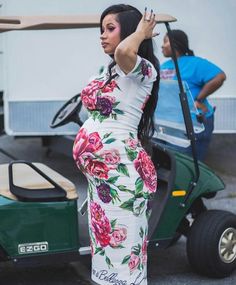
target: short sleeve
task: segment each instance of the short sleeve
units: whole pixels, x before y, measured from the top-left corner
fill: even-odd
[[[122,71],[118,65],[116,65],[116,72],[120,77],[124,77],[129,78],[135,80],[142,85],[149,84],[153,83],[156,79],[157,73],[152,63],[145,59],[140,57],[141,56],[137,56],[137,60],[135,65],[133,69],[127,74],[126,74]]]
[[[199,79],[200,80],[202,84],[204,84],[212,79],[220,73],[224,72],[217,66],[211,62],[205,59],[201,59],[201,64],[200,62],[197,66],[197,74],[196,74]]]

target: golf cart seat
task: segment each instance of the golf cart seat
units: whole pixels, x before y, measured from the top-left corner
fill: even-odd
[[[45,165],[41,163],[35,163],[18,162],[11,164],[4,164],[0,165],[0,195],[8,198],[14,200],[18,200],[30,202],[42,202],[59,201],[66,200],[77,199],[78,197],[75,186],[72,182],[67,179],[60,174]]]

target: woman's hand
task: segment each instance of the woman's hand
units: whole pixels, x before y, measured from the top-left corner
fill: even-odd
[[[142,42],[146,39],[149,39],[153,37],[159,33],[154,33],[153,30],[157,23],[155,19],[155,15],[152,11],[148,14],[145,8],[145,12],[138,25],[135,32],[131,34],[119,43],[119,44],[116,48],[114,55],[114,58],[116,62],[124,73],[129,73],[134,67],[137,60],[137,56],[139,47]]]
[[[222,73],[217,74],[214,78],[209,81],[205,83],[197,97],[199,101],[195,101],[195,104],[196,108],[201,109],[203,113],[209,112],[205,104],[200,101],[206,98],[211,94],[217,90],[221,87],[226,78],[226,76],[224,72],[220,72]]]
[[[203,114],[204,113],[207,113],[208,111],[208,109],[205,104],[197,101],[195,101],[195,106],[196,108],[201,110]]]
[[[144,39],[149,39],[158,35],[158,33],[153,31],[157,23],[155,19],[155,15],[152,9],[150,13],[147,13],[147,12],[146,8],[142,18],[139,23],[137,27],[136,32],[142,34]]]

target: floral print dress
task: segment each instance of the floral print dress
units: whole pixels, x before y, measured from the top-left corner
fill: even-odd
[[[107,70],[84,88],[81,94],[81,100],[89,113],[89,117],[79,131],[74,142],[73,155],[78,167],[88,179],[88,205],[89,227],[92,257],[92,280],[99,284],[133,285],[138,284],[147,285],[146,269],[147,265],[147,246],[148,218],[150,210],[148,206],[148,201],[155,193],[157,186],[157,178],[154,166],[150,158],[142,147],[137,138],[137,131],[145,103],[149,98],[156,75],[156,71],[150,62],[138,56],[136,64],[130,73],[124,74],[117,64],[111,72],[118,75],[105,85],[109,76]]]

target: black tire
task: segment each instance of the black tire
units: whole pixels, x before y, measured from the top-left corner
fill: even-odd
[[[236,269],[236,215],[226,211],[216,210],[208,210],[198,216],[191,227],[190,231],[187,238],[187,254],[189,262],[194,271],[200,274],[208,276],[208,277],[221,278],[228,276]],[[233,253],[231,253],[226,250],[225,241]],[[220,251],[220,245],[222,246]]]

